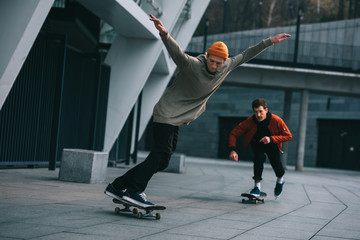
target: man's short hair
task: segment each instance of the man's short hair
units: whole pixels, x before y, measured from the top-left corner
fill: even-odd
[[[259,108],[261,106],[263,106],[264,109],[268,108],[267,107],[267,101],[265,99],[259,98],[257,99],[255,99],[252,103],[252,109]]]

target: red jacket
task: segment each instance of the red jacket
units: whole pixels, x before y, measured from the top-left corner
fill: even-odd
[[[244,135],[244,147],[247,148],[254,136],[257,130],[257,125],[254,120],[252,116],[251,116],[240,123],[230,132],[229,139],[229,147],[236,147],[236,140],[238,136]],[[280,151],[282,151],[282,143],[291,140],[292,136],[288,128],[282,119],[276,115],[272,113],[270,122],[268,126],[271,136],[273,143],[277,144]]]

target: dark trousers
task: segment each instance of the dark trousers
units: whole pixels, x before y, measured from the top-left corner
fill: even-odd
[[[274,144],[252,143],[251,145],[253,150],[254,158],[253,157],[254,169],[254,174],[253,179],[256,180],[262,180],[262,176],[264,165],[265,160],[266,162],[266,154],[268,157],[271,165],[275,173],[275,174],[278,178],[282,177],[285,173],[285,171],[281,162],[280,155],[281,153],[278,148],[276,144],[275,144]]]
[[[117,178],[112,183],[114,187],[118,189],[122,189],[126,188],[130,192],[136,192],[140,191],[143,192],[152,176],[157,172],[163,170],[168,166],[171,156],[175,152],[178,137],[178,133],[179,127],[167,124],[153,122],[153,144],[152,149],[150,153],[145,160],[128,171],[124,175]]]

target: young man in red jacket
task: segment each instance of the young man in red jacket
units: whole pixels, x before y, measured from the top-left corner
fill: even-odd
[[[253,178],[255,182],[255,186],[250,193],[256,196],[260,196],[263,165],[266,159],[265,153],[267,155],[277,178],[276,185],[274,191],[275,198],[276,197],[280,196],[282,192],[284,181],[283,177],[285,172],[280,159],[280,153],[282,153],[282,143],[291,140],[292,136],[288,128],[282,119],[276,115],[269,112],[267,107],[267,103],[265,99],[255,99],[252,103],[252,107],[254,114],[236,126],[230,133],[229,137],[230,159],[234,161],[238,161],[238,155],[235,150],[236,148],[236,138],[244,134],[244,143],[245,149],[250,144],[253,150],[254,156],[253,160],[254,166],[254,174]]]

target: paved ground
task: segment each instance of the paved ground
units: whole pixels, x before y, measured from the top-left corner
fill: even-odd
[[[58,181],[58,172],[45,169],[20,169],[0,170],[0,239],[40,239],[44,240],[63,239],[148,239],[165,240],[196,239],[313,239],[360,239],[360,172],[305,168],[304,172],[296,172],[290,168],[287,172],[285,180],[284,193],[279,199],[275,200],[273,194],[275,179],[272,169],[267,165],[265,169],[262,190],[269,192],[265,204],[241,204],[241,192],[249,191],[252,186],[252,166],[247,163],[238,163],[227,161],[203,159],[187,157],[187,166],[186,173],[180,174],[162,172],[155,175],[148,186],[147,193],[149,200],[167,207],[160,220],[138,219],[130,215],[116,215],[114,211],[115,204],[102,192],[107,184],[84,184]],[[127,168],[108,168],[107,181],[111,182],[117,176],[125,172]]]

